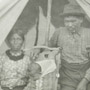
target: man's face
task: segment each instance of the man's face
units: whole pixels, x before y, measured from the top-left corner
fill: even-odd
[[[78,29],[83,21],[83,20],[84,19],[73,16],[69,16],[64,18],[64,22],[65,26],[69,31],[75,33],[73,32],[78,32],[76,31],[80,29]]]

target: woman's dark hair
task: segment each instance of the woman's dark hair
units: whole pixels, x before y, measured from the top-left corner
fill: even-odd
[[[6,39],[6,43],[9,45],[10,45],[10,41],[11,37],[15,34],[18,34],[23,40],[24,42],[25,39],[23,31],[18,29],[14,29],[16,30],[11,30],[11,31],[8,35]]]

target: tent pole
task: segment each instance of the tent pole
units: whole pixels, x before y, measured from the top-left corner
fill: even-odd
[[[48,0],[48,4],[47,13],[47,25],[45,38],[45,45],[48,46],[49,40],[50,28],[51,16],[51,12],[52,0]]]
[[[47,25],[46,30],[45,41],[45,45],[48,46],[49,42],[50,29],[51,19],[51,10],[52,4],[52,0],[48,0],[48,4],[47,13]],[[55,78],[55,85],[54,90],[58,90],[57,89],[58,78],[54,77],[52,78]],[[54,82],[53,81],[53,83],[54,83]]]

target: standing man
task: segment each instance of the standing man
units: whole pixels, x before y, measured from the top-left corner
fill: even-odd
[[[53,35],[50,41],[49,46],[52,47],[60,47],[61,49],[61,63],[60,74],[59,83],[61,86],[61,90],[90,90],[90,84],[89,86],[90,76],[90,60],[88,52],[88,50],[90,46],[90,29],[82,27],[82,25],[81,25],[85,16],[85,15],[81,8],[77,5],[75,5],[67,4],[64,9],[63,13],[61,15],[64,19],[64,21],[65,27],[62,27],[57,30],[56,31]]]
[[[67,4],[64,9],[63,13],[61,15],[64,19],[64,21],[65,27],[62,27],[57,30],[56,31],[53,35],[49,43],[49,46],[52,47],[60,47],[61,49],[61,64],[60,73],[59,84],[61,85],[61,89],[59,90],[90,90],[90,60],[88,50],[90,47],[90,29],[82,27],[83,20],[85,16],[85,15],[81,8],[77,5],[75,5]],[[39,53],[40,50],[35,50],[33,54],[30,56],[34,55],[32,56],[37,56],[37,52]]]

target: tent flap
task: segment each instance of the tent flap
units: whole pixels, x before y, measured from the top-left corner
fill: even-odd
[[[12,3],[12,0],[7,0],[9,1],[6,3],[7,4],[2,4],[4,5],[8,4],[7,7],[2,6],[0,9],[0,17],[1,15],[0,20],[0,46],[5,39],[12,28],[20,15],[26,5],[28,1],[29,0],[14,0]],[[1,4],[4,2],[0,3]],[[8,3],[8,2],[11,2],[9,3]]]

